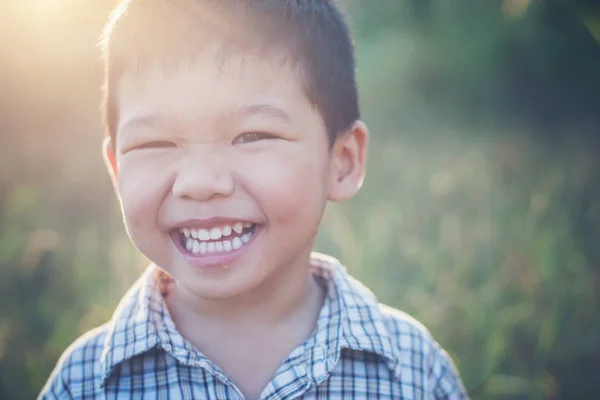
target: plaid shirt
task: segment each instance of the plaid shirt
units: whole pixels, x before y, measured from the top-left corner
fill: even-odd
[[[261,399],[465,399],[466,395],[458,374],[451,360],[420,323],[401,312],[379,304],[371,292],[347,274],[345,269],[334,259],[314,254],[311,260],[312,272],[328,287],[327,295],[312,336],[292,351],[261,394]],[[150,267],[124,297],[110,322],[85,334],[66,350],[40,395],[40,399],[142,399],[243,399],[243,395],[223,371],[181,336],[169,314],[153,272],[156,267]]]

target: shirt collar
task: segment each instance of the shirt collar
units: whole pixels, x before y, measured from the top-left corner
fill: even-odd
[[[318,253],[313,253],[311,259],[311,266],[315,275],[322,278],[327,286],[327,297],[324,304],[317,322],[317,328],[312,345],[319,347],[324,345],[329,358],[326,362],[325,368],[321,368],[322,375],[326,376],[335,365],[341,356],[341,350],[346,349],[373,353],[383,357],[393,372],[397,367],[398,359],[383,317],[380,311],[379,304],[374,294],[360,282],[348,275],[346,268],[334,258]]]
[[[103,373],[103,383],[107,380],[115,366],[128,359],[156,347],[160,347],[166,350],[172,349],[173,345],[171,340],[175,327],[171,319],[165,302],[160,292],[156,274],[158,268],[151,264],[125,295],[119,304],[110,322],[100,359],[101,366]]]
[[[334,258],[314,252],[311,256],[311,271],[326,284],[327,296],[318,318],[315,333],[306,343],[312,350],[311,363],[312,379],[318,381],[323,380],[335,366],[340,358],[342,349],[371,352],[382,356],[393,371],[397,365],[397,358],[391,340],[374,294],[358,281],[349,276],[345,268]],[[156,347],[163,348],[185,363],[209,366],[208,361],[179,335],[171,318],[157,281],[157,267],[151,265],[121,300],[110,323],[100,360],[104,384],[115,367],[122,362]]]

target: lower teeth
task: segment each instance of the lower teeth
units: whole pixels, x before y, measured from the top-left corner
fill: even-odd
[[[236,237],[231,240],[219,241],[213,241],[209,242],[205,241],[199,241],[191,237],[184,237],[184,242],[186,250],[194,254],[216,253],[227,252],[241,248],[246,243],[248,243],[252,236],[253,231],[248,231],[240,236]]]

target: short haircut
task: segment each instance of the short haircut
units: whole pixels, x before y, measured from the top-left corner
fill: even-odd
[[[331,144],[359,118],[353,46],[347,23],[342,13],[333,0],[122,0],[111,16],[110,21],[105,30],[102,42],[105,59],[104,115],[107,132],[115,146],[118,108],[115,92],[120,78],[127,73],[134,73],[150,62],[159,62],[166,68],[185,61],[192,61],[209,38],[217,38],[223,45],[223,56],[232,49],[259,56],[267,61],[275,55],[283,55],[286,61],[291,61],[297,66],[301,83],[309,101],[320,113],[324,121]]]

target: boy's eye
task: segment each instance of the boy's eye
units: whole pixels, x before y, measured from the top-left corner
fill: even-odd
[[[274,135],[262,132],[247,132],[249,133],[244,133],[238,136],[233,140],[233,144],[238,144],[255,142],[260,140],[269,139],[274,139],[275,137]]]
[[[176,147],[174,143],[166,141],[152,141],[154,142],[149,142],[140,144],[132,147],[131,147],[130,151],[131,150],[154,149]]]

